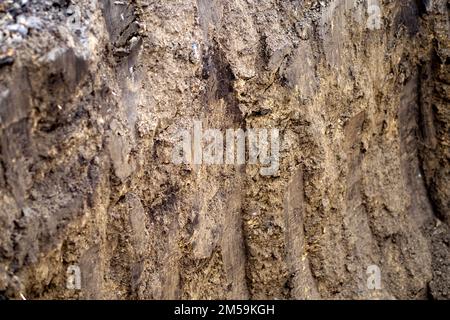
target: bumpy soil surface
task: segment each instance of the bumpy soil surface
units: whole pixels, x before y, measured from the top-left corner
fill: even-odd
[[[127,0],[1,0],[0,5],[0,298],[159,299],[371,299],[450,299],[450,67],[449,0],[356,1],[344,0]],[[277,175],[262,176],[258,165],[175,165],[171,159],[176,133],[192,125],[194,120],[200,120],[205,128],[276,128],[280,130],[280,167]],[[373,264],[380,268],[381,288],[367,286],[367,268]],[[80,270],[81,287],[67,287],[68,270],[75,265]],[[380,8],[380,19],[372,21],[374,8]]]

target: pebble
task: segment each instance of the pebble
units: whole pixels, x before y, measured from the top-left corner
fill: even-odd
[[[22,213],[24,217],[31,217],[33,214],[33,209],[32,209],[28,207],[24,207],[23,209],[22,207]]]
[[[43,24],[40,18],[33,16],[26,18],[25,25],[29,28],[39,30],[42,28]]]
[[[21,34],[22,36],[26,36],[28,33],[28,28],[21,24],[12,24],[7,26],[7,30],[11,31],[12,32],[17,32]]]
[[[0,57],[0,67],[13,64],[14,62],[14,57],[10,56],[3,56],[5,57]]]
[[[189,56],[189,59],[191,63],[196,64],[199,62],[201,57],[200,56],[199,48],[198,44],[194,42],[191,46],[191,52]]]
[[[21,15],[17,17],[17,23],[22,25],[30,29],[34,29],[39,30],[42,28],[42,22],[40,18],[33,16],[27,17],[23,15]]]
[[[16,45],[20,44],[23,40],[23,38],[20,34],[16,33],[15,35],[14,33],[10,39],[10,43]]]
[[[295,25],[295,29],[300,39],[304,40],[308,40],[310,37],[311,30],[311,26],[307,23],[297,22]]]
[[[21,5],[19,3],[15,3],[10,7],[9,6],[8,11],[14,18],[22,13]]]

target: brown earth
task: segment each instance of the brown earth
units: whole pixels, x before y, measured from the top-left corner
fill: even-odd
[[[449,0],[356,1],[348,0],[175,0],[171,1],[5,0],[0,5],[0,298],[52,299],[56,298],[101,299],[450,299],[450,161],[450,17]],[[280,130],[280,169],[274,177],[261,175],[259,165],[174,165],[171,160],[175,133],[191,126],[194,120],[201,120],[204,128],[276,128]],[[367,285],[366,269],[373,264],[381,269],[381,290],[371,290]],[[81,269],[81,289],[71,289],[66,286],[68,267],[75,265]],[[374,26],[368,4],[381,8],[380,25]]]

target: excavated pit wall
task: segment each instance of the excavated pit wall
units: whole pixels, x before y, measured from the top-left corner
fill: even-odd
[[[16,23],[19,15],[40,19],[41,25],[30,26],[22,41],[3,40],[0,76],[0,298],[155,299],[360,299],[373,298],[450,299],[449,248],[449,122],[450,80],[449,67],[449,1],[286,1],[264,0],[80,1],[32,2],[0,23]],[[263,176],[258,165],[173,165],[172,156],[176,133],[190,127],[198,119],[204,128],[233,129],[267,128],[280,130],[280,167],[277,175]],[[372,291],[367,285],[367,267],[377,265],[381,272],[381,289]],[[67,287],[68,270],[79,269],[82,283],[79,288]]]

